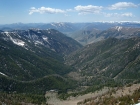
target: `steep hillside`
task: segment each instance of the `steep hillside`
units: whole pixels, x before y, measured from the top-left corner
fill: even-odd
[[[0,73],[13,78],[15,79],[26,80],[34,79],[42,77],[46,75],[53,74],[58,74],[63,75],[67,73],[72,70],[70,67],[68,67],[63,64],[63,56],[61,55],[64,55],[73,51],[82,46],[75,41],[70,38],[65,36],[59,32],[55,30],[43,30],[37,31],[39,30],[33,30],[23,31],[19,30],[21,31],[5,32],[1,32],[0,43],[0,60],[1,58],[0,67]]]
[[[102,77],[116,79],[123,79],[127,81],[133,81],[139,79],[140,79],[139,74],[140,76],[140,65],[139,67],[140,59],[140,38],[136,37],[138,38],[124,39],[118,39],[112,38],[88,45],[81,49],[73,53],[66,58],[66,64],[67,64],[76,68],[78,73],[79,73],[84,76],[89,76],[91,77],[91,81],[93,81],[98,78],[95,77]]]
[[[83,45],[88,45],[86,44],[92,43],[97,41],[99,40],[96,40],[97,35],[101,32],[101,30],[95,29],[90,29],[92,30],[88,29],[86,30],[82,30],[74,32],[71,36],[72,38],[76,40]]]
[[[16,30],[8,32],[1,32],[1,37],[5,40],[10,40],[15,44],[19,46],[25,47],[28,48],[28,43],[30,44],[34,44],[36,46],[43,46],[52,50],[58,53],[62,54],[66,54],[78,49],[79,48],[82,46],[77,42],[71,38],[66,36],[60,32],[56,30],[52,29],[43,30],[35,29],[30,29],[28,30]]]
[[[58,91],[65,91],[68,89],[72,89],[76,86],[76,82],[64,77],[64,76],[75,69],[71,67],[64,64],[64,59],[63,57],[72,52],[83,46],[71,38],[68,37],[58,31],[53,29],[43,30],[34,29],[30,29],[28,30],[22,30],[4,31],[0,31],[0,61],[1,59],[0,66],[0,93],[1,95],[0,104],[4,102],[11,104],[15,104],[15,102],[20,103],[20,104],[23,102],[28,103],[33,102],[41,104],[43,102],[45,102],[44,93],[49,90],[54,89]],[[16,99],[19,95],[20,99]],[[9,99],[10,96],[14,96],[13,97]],[[23,98],[23,101],[20,100]]]
[[[13,93],[13,92],[18,93],[24,93],[39,94],[45,94],[45,92],[51,90],[55,89],[56,91],[70,89],[68,88],[73,88],[75,82],[72,82],[70,79],[69,81],[59,75],[54,75],[46,76],[36,79],[29,81],[22,81],[14,79],[4,76],[0,75],[0,89],[1,89],[0,91],[2,91],[10,93],[10,92]]]
[[[52,90],[57,91],[65,91],[69,89],[72,89],[76,87],[76,82],[64,78],[59,75],[53,75],[47,76],[33,80],[29,81],[22,81],[14,79],[4,76],[0,75],[0,105],[6,104],[15,105],[30,105],[28,104],[37,105],[46,105],[46,100],[44,96],[47,90],[48,91]]]
[[[117,26],[113,27],[107,30],[101,32],[97,37],[103,37],[105,39],[110,37],[121,38],[125,38],[123,39],[130,38],[140,36],[140,28],[134,28],[128,27]]]

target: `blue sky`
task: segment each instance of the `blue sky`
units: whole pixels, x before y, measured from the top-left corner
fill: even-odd
[[[118,0],[0,0],[0,24],[6,24],[22,22],[23,23],[41,23],[60,22],[85,22],[104,21],[140,21],[140,0],[126,0],[122,1]]]

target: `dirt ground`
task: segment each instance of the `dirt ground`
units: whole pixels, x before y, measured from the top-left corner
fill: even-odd
[[[57,98],[57,93],[55,92],[46,92],[46,93],[45,97],[49,97],[49,99],[47,99],[47,103],[50,105],[77,105],[77,103],[89,98],[101,96],[101,95],[106,94],[110,91],[112,90],[112,88],[108,88],[106,87],[101,90],[99,91],[94,92],[96,93],[91,93],[80,96],[74,97],[70,97],[69,99],[65,100],[64,101]],[[117,97],[124,95],[131,94],[135,91],[134,90],[138,89],[140,86],[140,84],[134,84],[128,87],[129,86],[127,86],[120,88],[115,88],[115,93],[112,94],[112,96]]]
[[[122,88],[117,89],[116,91],[117,92],[113,94],[114,97],[118,97],[124,95],[122,96],[134,94],[132,93],[139,88],[140,88],[140,84],[134,84],[130,86],[126,86]]]
[[[74,97],[70,97],[69,99],[65,100],[64,101],[57,98],[57,93],[53,92],[46,92],[46,93],[45,97],[49,97],[51,98],[47,99],[47,103],[50,105],[77,105],[78,102],[82,101],[87,98],[90,98],[94,96],[95,97],[99,95],[101,95],[107,92],[108,91],[110,90],[106,87],[100,91],[94,92],[96,93],[91,93],[80,96]]]

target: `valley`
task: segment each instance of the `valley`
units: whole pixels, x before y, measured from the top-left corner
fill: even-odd
[[[58,105],[108,105],[107,100],[109,98],[116,101],[116,105],[120,102],[125,103],[127,99],[119,99],[127,97],[129,91],[129,97],[135,98],[135,102],[129,101],[131,104],[138,103],[139,94],[140,82],[140,23],[132,23],[126,22],[118,23],[116,22],[112,23],[108,23],[96,22],[94,23],[63,23],[37,24],[19,24],[0,26],[0,71],[0,105],[7,104],[31,105],[29,104],[42,105],[48,104]],[[99,98],[102,98],[102,101],[100,102]],[[118,105],[124,105],[123,103]],[[136,91],[138,94],[135,94]],[[106,102],[106,104],[102,103]],[[8,27],[10,28],[3,28]]]

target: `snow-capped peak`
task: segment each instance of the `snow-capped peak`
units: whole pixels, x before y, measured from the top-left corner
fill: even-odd
[[[119,31],[124,27],[118,26],[116,26],[115,29]]]

